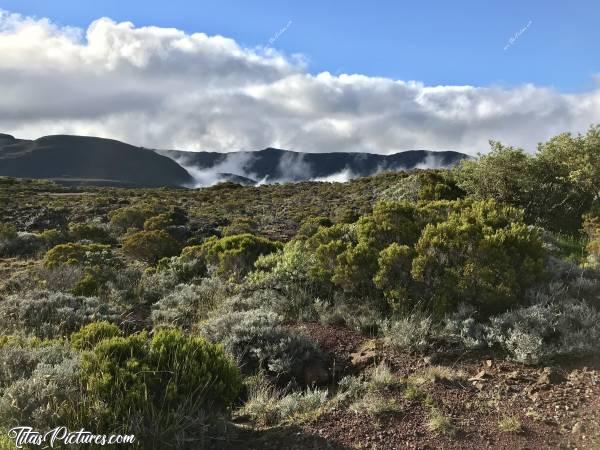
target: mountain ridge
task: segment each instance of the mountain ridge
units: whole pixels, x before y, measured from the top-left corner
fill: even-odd
[[[288,182],[312,180],[327,181],[339,181],[369,175],[388,170],[392,171],[436,167],[450,167],[469,156],[455,151],[410,150],[387,155],[358,152],[334,152],[310,153],[273,148],[254,151],[234,151],[226,153],[152,149],[134,146],[117,140],[90,136],[58,135],[44,136],[34,140],[19,139],[9,134],[0,133],[0,175],[22,178],[46,178],[65,184],[82,184],[133,187],[196,187],[226,181],[249,185],[266,182]]]

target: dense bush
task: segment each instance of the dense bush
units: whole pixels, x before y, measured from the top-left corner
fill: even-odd
[[[464,160],[454,171],[459,186],[469,194],[480,199],[491,198],[525,209],[527,222],[539,224],[550,229],[572,233],[578,231],[581,225],[581,217],[591,205],[600,190],[600,162],[598,157],[600,146],[600,126],[592,126],[586,135],[573,136],[567,133],[555,137],[545,143],[539,145],[537,155],[530,156],[522,150],[504,146],[497,142],[492,142],[492,151],[476,160]]]
[[[221,236],[232,236],[242,234],[256,234],[258,230],[257,224],[253,219],[242,217],[244,218],[237,218],[227,225],[221,228]]]
[[[322,286],[312,278],[309,272],[315,265],[315,255],[307,250],[305,242],[301,240],[293,240],[285,245],[284,250],[259,257],[255,264],[256,270],[248,275],[250,290],[268,292],[274,295],[262,304],[275,311],[289,320],[299,320],[310,319],[313,315],[311,311],[313,302],[321,294]]]
[[[445,200],[455,200],[465,195],[464,191],[456,186],[456,182],[451,177],[451,173],[443,171],[420,171],[404,178],[399,181],[379,194],[378,199],[398,201],[404,200],[413,202],[422,201]]]
[[[241,385],[241,381],[238,369],[219,347],[208,343],[203,338],[187,336],[176,330],[160,330],[151,339],[144,333],[123,337],[113,337],[99,342],[92,351],[82,356],[82,375],[91,396],[100,402],[97,413],[103,426],[111,427],[118,426],[134,427],[138,432],[143,430],[154,435],[153,427],[162,428],[170,410],[175,412],[183,405],[187,405],[187,415],[196,416],[207,413],[214,414],[225,411],[237,396]],[[161,416],[161,411],[164,415],[162,420],[154,421]],[[169,435],[161,437],[168,442]]]
[[[169,214],[163,213],[156,216],[151,217],[145,220],[143,226],[144,230],[149,231],[162,230],[174,224]]]
[[[138,229],[142,229],[146,220],[154,215],[154,211],[148,208],[132,207],[124,207],[114,210],[109,213],[110,225],[119,231],[124,232],[131,228]]]
[[[314,217],[306,220],[301,224],[298,231],[295,236],[295,239],[301,239],[308,238],[312,236],[318,231],[320,227],[329,227],[333,225],[332,221],[327,217]]]
[[[79,223],[71,223],[69,226],[69,234],[72,240],[77,241],[85,240],[95,242],[101,244],[111,244],[115,242],[114,238],[110,234],[104,227],[97,224]]]
[[[87,266],[102,265],[100,266],[109,265],[114,259],[111,253],[110,246],[100,244],[69,243],[65,244],[60,244],[47,251],[44,257],[44,265],[49,268],[53,268],[62,265],[83,265]]]
[[[221,238],[211,237],[204,242],[201,247],[201,251],[208,265],[216,268],[217,273],[225,278],[229,278],[240,279],[253,269],[255,261],[262,255],[265,255],[276,251],[282,247],[281,243],[276,242],[249,234],[240,234]]]
[[[545,255],[537,231],[523,224],[520,212],[514,208],[499,206],[492,200],[474,203],[460,212],[451,214],[448,220],[425,228],[415,248],[416,255],[412,265],[412,275],[416,281],[423,283],[424,297],[431,309],[438,314],[454,311],[461,302],[476,306],[482,314],[502,311],[521,302],[526,289],[542,278],[545,260]]]
[[[2,333],[24,333],[43,338],[50,338],[66,336],[77,330],[83,325],[98,320],[118,321],[121,314],[120,310],[113,306],[104,303],[94,297],[77,297],[67,293],[43,291],[30,291],[24,294],[17,294],[6,297],[0,304],[0,329]]]
[[[103,340],[112,338],[121,335],[120,329],[115,325],[106,321],[102,321],[100,322],[93,322],[84,326],[78,331],[73,333],[70,337],[70,343],[72,347],[77,350],[92,350],[96,344]]]
[[[585,232],[588,238],[588,242],[586,247],[587,257],[586,265],[593,268],[600,268],[600,215],[595,210],[593,213],[586,215],[583,226]]]
[[[163,230],[157,230],[153,231],[140,231],[128,236],[124,239],[122,248],[124,253],[134,258],[153,264],[157,263],[161,258],[175,256],[179,254],[181,249],[179,245],[168,233]]]
[[[462,302],[473,304],[484,314],[502,311],[523,300],[525,290],[541,278],[546,254],[536,230],[525,225],[520,211],[491,201],[436,201],[421,207],[402,202],[378,202],[371,213],[361,217],[356,223],[314,227],[309,234],[287,244],[283,252],[257,261],[257,270],[249,279],[291,294],[295,300],[301,291],[330,302],[335,291],[342,291],[347,298],[364,298],[375,302],[375,308],[403,314],[418,306],[440,315],[453,310]]]
[[[40,237],[44,244],[44,247],[47,249],[57,246],[57,245],[66,243],[69,239],[69,235],[64,230],[56,229],[49,229],[40,233]]]

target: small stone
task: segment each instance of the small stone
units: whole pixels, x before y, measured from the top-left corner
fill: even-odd
[[[357,368],[362,369],[372,364],[375,360],[377,356],[377,351],[368,349],[370,350],[364,350],[360,352],[352,353],[350,356],[352,365]]]
[[[484,370],[482,370],[474,376],[468,379],[468,381],[480,381],[490,377],[490,375]]]
[[[576,422],[573,426],[571,432],[574,434],[578,434],[582,432],[583,430],[583,426],[581,422]]]
[[[565,380],[563,376],[557,369],[549,367],[545,367],[536,382],[536,384],[541,385],[558,384]]]
[[[515,380],[520,378],[519,372],[517,371],[511,371],[507,376],[508,380],[509,379]]]

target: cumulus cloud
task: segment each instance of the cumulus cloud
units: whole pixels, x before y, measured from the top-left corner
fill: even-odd
[[[86,30],[58,26],[46,19],[35,19],[0,11],[0,131],[28,138],[61,133],[93,135],[113,138],[148,147],[220,151],[261,149],[270,146],[310,152],[361,151],[386,154],[414,148],[449,149],[473,153],[487,150],[489,138],[534,150],[536,143],[562,131],[581,132],[600,118],[600,87],[582,93],[568,94],[530,84],[509,88],[494,86],[427,86],[420,82],[371,77],[356,74],[335,76],[329,73],[311,74],[302,57],[284,55],[272,49],[242,47],[230,38],[199,33],[189,34],[173,28],[137,27],[129,22],[118,23],[106,18],[97,19]]]

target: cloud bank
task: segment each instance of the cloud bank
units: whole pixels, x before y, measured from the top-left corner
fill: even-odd
[[[600,121],[600,86],[584,93],[568,94],[529,84],[511,88],[464,86],[428,86],[416,81],[406,81],[352,74],[310,73],[302,57],[284,55],[272,49],[240,47],[233,39],[199,33],[189,34],[173,28],[137,27],[129,22],[117,23],[107,18],[98,19],[85,30],[58,26],[46,19],[34,19],[0,10],[0,131],[27,138],[50,134],[79,134],[109,137],[148,147],[222,151],[259,149],[271,146],[309,152],[358,151],[387,154],[408,149],[450,149],[474,154],[488,149],[487,139],[495,139],[533,151],[537,143],[563,131],[583,132],[591,123]]]

